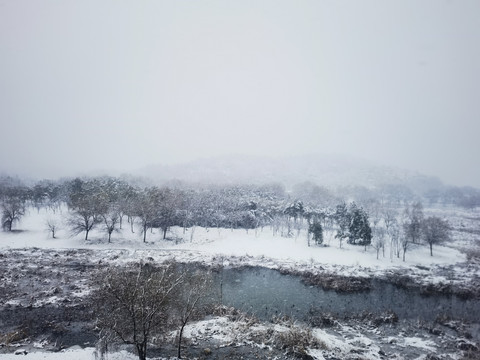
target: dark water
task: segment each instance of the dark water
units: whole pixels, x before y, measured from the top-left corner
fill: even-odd
[[[414,319],[433,320],[440,315],[446,315],[454,319],[464,319],[476,322],[480,321],[480,301],[475,299],[465,300],[453,295],[445,295],[425,296],[415,289],[404,289],[380,280],[372,282],[373,288],[369,291],[353,293],[338,293],[332,290],[324,290],[320,287],[305,285],[297,275],[284,275],[274,270],[259,268],[244,268],[242,269],[223,269],[216,276],[216,290],[223,304],[234,307],[263,319],[269,319],[273,316],[286,315],[302,320],[308,320],[312,312],[319,312],[330,313],[340,317],[360,314],[365,311],[378,314],[390,310],[396,313],[400,319]]]

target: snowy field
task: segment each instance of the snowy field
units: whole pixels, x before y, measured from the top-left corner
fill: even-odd
[[[142,234],[137,225],[133,227],[133,234],[129,223],[124,218],[123,229],[113,233],[110,244],[101,224],[90,232],[86,242],[83,233],[72,237],[65,222],[69,211],[65,208],[55,213],[46,209],[37,210],[30,208],[20,224],[15,227],[21,231],[9,233],[0,232],[0,249],[40,248],[45,249],[111,249],[124,250],[124,261],[136,261],[148,258],[158,261],[171,258],[184,262],[220,263],[224,266],[235,266],[246,265],[318,273],[331,273],[347,276],[367,277],[388,274],[393,272],[407,274],[420,283],[440,283],[461,284],[480,276],[480,267],[467,261],[465,250],[480,249],[480,211],[475,212],[449,208],[425,209],[426,216],[433,214],[448,219],[453,228],[451,242],[433,247],[433,257],[426,245],[412,245],[407,251],[405,261],[395,256],[386,241],[385,251],[380,250],[379,259],[373,247],[354,246],[344,242],[341,249],[333,232],[325,234],[324,246],[313,245],[308,247],[306,230],[288,238],[273,234],[270,226],[255,230],[204,228],[199,227],[185,229],[173,226],[167,234],[167,240],[163,240],[160,230],[148,231],[147,241],[143,242]],[[60,227],[53,240],[47,230],[46,220],[54,220]]]
[[[89,234],[89,240],[84,241],[84,233],[71,237],[65,222],[69,212],[65,209],[55,213],[44,209],[38,210],[30,208],[25,216],[12,233],[0,232],[0,254],[17,249],[36,257],[35,248],[49,250],[81,249],[100,250],[99,258],[110,254],[111,262],[117,264],[148,259],[158,261],[174,258],[179,261],[232,266],[250,265],[317,273],[330,273],[349,276],[380,276],[393,272],[407,274],[421,283],[467,283],[480,277],[479,265],[468,260],[462,249],[472,249],[479,245],[479,214],[471,212],[451,212],[447,209],[426,209],[425,214],[433,213],[448,218],[453,225],[452,242],[434,248],[432,257],[426,245],[418,245],[407,252],[406,261],[391,255],[387,245],[384,257],[381,251],[378,260],[375,249],[344,244],[340,249],[338,241],[331,236],[326,237],[324,246],[308,246],[306,233],[302,231],[296,236],[288,238],[273,235],[269,227],[256,230],[206,229],[198,227],[193,229],[172,228],[167,234],[167,240],[161,240],[162,234],[156,230],[147,233],[147,240],[144,244],[139,228],[134,226],[132,234],[129,222],[124,221],[122,230],[112,235],[111,244],[100,227]],[[449,343],[450,359],[461,359],[453,349],[463,340],[449,334],[447,326],[442,339],[425,332],[403,331],[402,336],[397,336],[389,327],[381,328],[361,323],[355,325],[336,323],[335,330],[318,328],[313,329],[312,335],[321,346],[309,350],[310,355],[317,359],[328,359],[328,353],[348,359],[351,353],[361,353],[363,359],[384,359],[381,349],[389,348],[392,352],[391,359],[426,359],[426,354],[444,352],[441,342]],[[220,316],[188,325],[184,336],[190,340],[206,336],[218,342],[219,346],[229,346],[237,344],[259,347],[272,345],[258,343],[258,336],[289,331],[289,327],[284,324],[257,323],[250,321],[233,321],[227,317]],[[83,360],[96,359],[95,349],[74,347],[53,353],[29,347],[28,354],[23,354],[21,343],[18,348],[0,356],[1,360],[24,358],[34,360],[78,359]],[[55,220],[60,227],[55,240],[51,238],[46,225],[47,220]],[[108,359],[136,359],[134,355],[123,350],[108,355]],[[79,295],[86,289],[79,288]],[[402,353],[409,354],[402,358]]]
[[[167,233],[167,240],[162,240],[162,234],[159,230],[148,231],[147,242],[143,242],[140,230],[135,225],[133,234],[129,225],[124,219],[123,229],[112,234],[111,244],[107,240],[107,236],[102,230],[101,224],[90,232],[88,241],[84,241],[84,233],[72,237],[65,223],[69,211],[65,210],[54,212],[44,209],[38,210],[30,208],[26,215],[16,227],[19,231],[10,233],[0,232],[0,249],[15,249],[32,247],[58,249],[77,248],[100,249],[127,249],[131,252],[140,251],[175,251],[176,256],[182,257],[186,260],[196,261],[203,257],[208,259],[214,256],[256,257],[260,265],[268,265],[270,260],[280,264],[303,263],[342,266],[353,266],[372,269],[407,268],[414,266],[451,265],[466,261],[466,255],[457,249],[468,244],[464,241],[461,245],[455,237],[452,242],[443,246],[434,246],[434,256],[430,256],[428,247],[419,245],[407,250],[406,261],[391,255],[387,244],[384,257],[380,252],[379,260],[376,257],[376,252],[372,247],[354,246],[343,242],[342,249],[332,233],[327,235],[323,246],[307,246],[307,234],[303,229],[298,235],[288,238],[273,234],[269,227],[256,230],[204,228],[185,229],[174,227]],[[46,222],[53,219],[60,225],[56,236],[53,240],[47,230]],[[480,235],[469,235],[468,242],[480,241]],[[181,256],[177,250],[181,250],[186,254]]]

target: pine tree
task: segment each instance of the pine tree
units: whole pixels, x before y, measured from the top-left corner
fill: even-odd
[[[309,224],[308,232],[313,236],[313,239],[317,245],[323,243],[323,229],[321,223],[317,220],[315,219],[314,221]]]
[[[349,211],[351,220],[349,228],[349,235],[348,242],[351,244],[363,245],[367,246],[367,245],[371,244],[372,235],[372,231],[370,226],[369,221],[368,215],[362,207],[358,208],[354,202],[350,206]]]

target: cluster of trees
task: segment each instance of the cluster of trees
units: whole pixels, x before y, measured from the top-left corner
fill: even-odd
[[[170,227],[177,226],[190,229],[191,240],[194,235],[196,226],[238,229],[257,230],[269,225],[274,235],[289,237],[298,236],[303,229],[307,230],[309,246],[311,238],[316,244],[321,244],[327,234],[337,237],[341,248],[344,241],[356,245],[366,246],[371,245],[385,256],[385,245],[389,243],[390,256],[405,254],[412,244],[427,243],[431,251],[434,244],[448,239],[448,223],[436,217],[424,219],[421,202],[406,202],[408,191],[397,186],[386,186],[378,190],[383,194],[379,199],[374,197],[376,193],[371,190],[356,187],[343,189],[347,195],[361,201],[347,204],[330,190],[311,183],[298,184],[289,194],[280,184],[256,185],[207,185],[195,187],[177,185],[160,187],[136,183],[122,179],[110,177],[65,179],[58,181],[43,180],[28,187],[16,178],[0,178],[0,202],[2,214],[2,225],[5,231],[11,231],[24,214],[28,205],[40,210],[44,206],[56,212],[63,204],[69,208],[66,224],[74,235],[84,233],[87,241],[91,229],[101,228],[110,242],[113,234],[124,226],[125,220],[133,233],[138,227],[145,242],[150,229],[159,229],[165,238]],[[59,226],[55,221],[49,220],[46,225],[54,238]]]
[[[168,230],[173,226],[191,228],[192,237],[196,226],[209,227],[238,228],[253,229],[265,225],[271,218],[268,212],[276,201],[277,189],[271,189],[267,187],[244,187],[232,186],[228,187],[212,186],[198,190],[169,187],[161,187],[151,186],[140,188],[110,178],[85,180],[75,179],[68,183],[67,202],[71,214],[69,224],[74,233],[85,232],[85,239],[88,239],[88,234],[91,229],[101,224],[107,233],[109,240],[112,233],[121,228],[125,217],[133,233],[135,223],[140,227],[144,242],[150,229],[160,229],[165,240]]]
[[[25,213],[27,200],[30,198],[30,189],[11,178],[6,178],[4,179],[0,179],[0,195],[1,217],[1,224],[3,229],[7,231],[12,231],[14,224],[18,222]]]
[[[337,206],[335,210],[334,217],[338,225],[338,230],[335,236],[340,242],[340,248],[343,239],[347,239],[348,243],[356,245],[362,245],[366,246],[371,244],[372,232],[367,212],[362,207],[358,207],[354,202],[347,205],[343,203]]]
[[[385,257],[385,244],[390,239],[390,257],[395,256],[399,258],[401,254],[404,262],[406,251],[415,246],[424,243],[430,247],[430,253],[433,257],[433,245],[442,243],[448,240],[450,236],[450,227],[447,221],[436,216],[432,216],[425,218],[422,203],[417,201],[410,204],[406,204],[402,212],[399,208],[386,207],[376,212],[372,223],[372,246],[377,250],[377,259],[381,249]]]
[[[293,197],[306,203],[312,202],[320,205],[324,207],[331,207],[339,203],[344,199],[350,199],[358,204],[366,205],[368,202],[377,201],[385,205],[399,207],[417,201],[421,201],[429,205],[446,206],[456,206],[471,209],[480,206],[480,189],[469,187],[445,186],[440,183],[436,184],[432,184],[432,187],[418,188],[414,190],[412,187],[405,184],[386,184],[370,188],[363,186],[340,186],[332,190],[327,189],[311,182],[304,182],[293,186],[292,191]]]

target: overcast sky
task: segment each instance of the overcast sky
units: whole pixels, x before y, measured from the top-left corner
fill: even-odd
[[[342,153],[438,176],[450,184],[480,186],[480,1],[405,1],[305,1],[227,1],[88,1],[0,0],[0,171],[50,177],[99,169],[133,170],[149,164],[182,162],[202,157],[230,154],[254,154],[274,156],[308,153]]]

